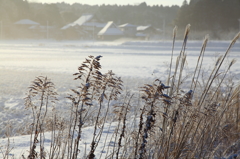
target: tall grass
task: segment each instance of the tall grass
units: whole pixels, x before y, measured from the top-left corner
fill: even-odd
[[[214,63],[212,70],[208,77],[204,77],[204,83],[201,79],[205,51],[208,41],[208,35],[204,39],[195,68],[190,78],[190,83],[187,84],[188,88],[184,87],[186,77],[184,73],[187,59],[186,48],[190,31],[190,25],[187,25],[183,40],[182,48],[174,65],[173,58],[174,46],[178,28],[174,28],[173,35],[173,42],[169,73],[166,83],[158,79],[140,87],[140,94],[132,94],[129,92],[123,92],[123,81],[111,71],[104,74],[101,71],[100,57],[89,56],[79,67],[74,79],[79,81],[79,85],[72,89],[70,94],[66,97],[71,103],[68,119],[63,119],[56,110],[57,105],[57,93],[55,92],[54,85],[47,77],[36,77],[29,89],[29,94],[26,98],[26,107],[32,110],[32,122],[29,155],[26,157],[30,159],[39,158],[67,158],[71,159],[84,158],[92,159],[97,158],[134,158],[145,159],[149,158],[160,159],[199,158],[216,158],[240,156],[239,110],[240,102],[240,85],[235,85],[232,80],[227,80],[227,74],[235,62],[234,58],[225,69],[221,69],[224,61],[230,52],[230,50],[240,36],[240,32],[235,36],[224,54],[218,57]],[[91,125],[93,126],[92,140],[89,148],[79,149],[83,128]],[[52,132],[50,149],[44,148],[44,134],[47,130]],[[115,125],[115,132],[103,137],[103,131],[108,124],[110,130],[111,124]],[[100,141],[105,142],[100,151],[107,153],[104,155],[96,156],[96,152],[99,146]],[[84,152],[84,156],[80,156],[80,151]],[[5,152],[2,157],[6,158]],[[109,145],[113,142],[113,146]]]

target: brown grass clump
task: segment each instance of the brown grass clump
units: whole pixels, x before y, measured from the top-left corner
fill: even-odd
[[[30,108],[32,111],[33,120],[31,134],[31,142],[29,154],[28,158],[31,159],[38,158],[36,157],[40,156],[40,158],[44,158],[46,157],[46,153],[44,150],[44,136],[46,119],[47,113],[49,109],[50,106],[55,103],[57,94],[54,89],[55,89],[54,84],[46,77],[39,76],[33,81],[31,86],[29,87],[29,91],[28,95],[25,99],[25,102],[26,108]],[[37,143],[40,143],[40,153],[38,154],[36,151]]]

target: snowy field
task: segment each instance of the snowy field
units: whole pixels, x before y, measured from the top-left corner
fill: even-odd
[[[129,42],[123,41],[110,42],[82,41],[43,41],[39,40],[27,41],[19,41],[1,41],[0,44],[0,137],[4,138],[6,133],[6,126],[10,124],[12,129],[11,136],[17,136],[13,138],[15,144],[13,153],[17,156],[27,148],[29,143],[29,136],[17,137],[23,133],[16,128],[29,121],[29,113],[25,108],[23,98],[26,96],[27,88],[32,80],[37,76],[48,76],[56,86],[57,91],[62,99],[67,96],[69,89],[74,88],[77,84],[73,79],[72,74],[77,72],[77,69],[87,56],[91,55],[95,56],[102,55],[101,63],[102,67],[102,73],[106,73],[108,70],[112,70],[118,76],[122,77],[126,90],[137,90],[144,83],[150,83],[153,79],[158,78],[164,81],[168,73],[169,64],[171,56],[172,41],[133,41]],[[204,69],[209,70],[214,64],[214,62],[219,55],[223,55],[231,41],[210,41],[207,47],[203,63]],[[194,69],[201,49],[202,41],[189,41],[187,47],[187,71],[192,72]],[[225,64],[226,65],[234,58],[238,61],[231,69],[231,73],[235,78],[236,83],[240,77],[240,42],[238,41],[231,50]],[[174,62],[181,49],[182,41],[177,41],[175,45],[174,54]],[[58,106],[65,111],[64,101]],[[83,142],[88,142],[88,137],[83,134]],[[7,139],[1,139],[0,143],[6,143]],[[83,131],[93,131],[87,128]]]

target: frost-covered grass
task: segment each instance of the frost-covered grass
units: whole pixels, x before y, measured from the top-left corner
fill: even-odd
[[[239,59],[240,46],[238,41],[233,41],[230,51],[226,51],[231,41],[209,41],[205,38],[206,48],[200,41],[191,41],[186,44],[181,41],[175,41],[173,53],[171,41],[146,41],[124,42],[120,41],[116,43],[106,42],[91,42],[17,41],[6,41],[0,44],[0,117],[0,135],[5,139],[1,140],[1,151],[3,155],[10,150],[9,155],[18,158],[23,154],[26,158],[30,153],[30,158],[45,156],[72,158],[91,158],[96,157],[123,158],[214,158],[238,154],[239,134],[239,87],[238,82],[240,70],[238,66],[233,59]],[[117,78],[122,76],[123,85],[121,90],[116,87],[121,80]],[[94,65],[93,60],[100,62],[101,67]],[[77,80],[73,80],[72,74],[76,73]],[[25,106],[23,99],[26,95],[28,97]],[[107,71],[112,69],[116,75]],[[170,66],[171,56],[174,61]],[[49,91],[50,88],[50,94],[41,94]],[[102,54],[102,58],[96,57]],[[56,89],[51,90],[53,85]],[[22,134],[33,134],[24,136]],[[81,62],[85,61],[86,66]],[[50,102],[50,96],[53,103]]]

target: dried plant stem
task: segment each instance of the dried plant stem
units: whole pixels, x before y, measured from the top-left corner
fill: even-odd
[[[83,85],[81,95],[80,94],[80,93],[74,90],[72,91],[75,92],[78,96],[78,100],[76,103],[76,116],[79,116],[78,119],[78,134],[76,139],[75,140],[73,155],[73,159],[77,159],[78,154],[79,152],[78,148],[79,146],[79,142],[81,138],[82,128],[84,124],[84,120],[83,109],[85,104],[88,105],[87,101],[91,99],[87,97],[89,93],[90,89],[90,87],[94,84],[91,84],[91,78],[94,73],[93,71],[99,72],[98,71],[101,67],[101,66],[98,61],[100,60],[101,56],[98,56],[94,58],[93,56],[89,56],[90,59],[86,59],[86,60],[79,68],[79,73],[74,74],[74,75],[78,75],[78,77],[74,79],[82,79],[83,73],[82,71],[87,71],[87,73],[84,82],[85,84]],[[81,102],[81,106],[79,111],[78,109],[78,106]],[[75,122],[77,119],[76,117]],[[78,114],[79,112],[79,115]]]
[[[237,131],[239,131],[239,126],[238,122],[240,121],[239,115],[240,105],[240,93],[238,93],[237,98],[236,111],[236,121],[235,122],[237,126]]]
[[[218,66],[220,61],[222,58],[222,56],[218,57],[218,58],[212,71],[209,77],[208,76],[208,80],[200,97],[198,103],[198,105],[201,105],[203,101],[203,97],[205,96],[206,93],[207,95],[207,91],[209,84],[213,77],[214,72],[216,71],[217,67]],[[198,110],[200,110],[201,107],[200,106]]]
[[[226,76],[231,67],[236,61],[234,58],[229,65],[229,66],[225,72],[222,78],[221,79],[221,80],[216,89],[214,92],[214,93],[211,98],[210,100],[212,101],[220,87]]]
[[[97,119],[96,119],[94,128],[93,137],[91,144],[91,148],[90,152],[88,156],[89,159],[94,159],[95,155],[94,153],[96,148],[96,133],[99,120],[100,113],[102,108],[102,100],[99,105],[99,109],[97,115]],[[103,94],[105,94],[105,90],[104,89]],[[103,130],[103,127],[102,128]]]
[[[78,149],[79,143],[81,136],[82,131],[82,127],[84,123],[83,124],[82,113],[80,113],[79,120],[79,124],[77,125],[78,127],[78,131],[77,138],[75,140],[74,148],[73,155],[73,159],[77,159],[77,157],[79,150]],[[83,108],[83,104],[82,104],[80,109],[82,110]],[[74,124],[74,129],[76,125],[77,124]],[[77,112],[76,113],[77,115]],[[76,121],[77,123],[77,120]]]
[[[115,136],[114,144],[113,149],[112,158],[113,158],[115,150],[117,139],[118,133],[120,129],[121,122],[123,114],[124,108],[124,104],[127,97],[125,97],[124,102],[121,107],[119,114],[118,121],[118,125],[115,132],[116,135]]]
[[[173,30],[173,38],[172,49],[171,60],[169,68],[170,67],[168,78],[167,81],[167,85],[169,85],[171,74],[172,69],[172,65],[173,61],[172,63],[173,59],[173,55],[175,43],[177,32],[177,26],[175,26]]]
[[[196,81],[198,81],[199,76],[203,60],[204,55],[208,40],[208,36],[209,35],[205,36],[205,38],[203,42],[199,57],[198,58],[197,64],[195,68],[194,74],[192,80],[191,86],[190,85],[190,90],[192,90],[192,88],[194,92],[195,91],[196,85],[197,82],[194,82],[194,79],[197,72],[197,68],[198,69],[198,73],[197,76]],[[192,87],[193,87],[193,83],[195,83],[194,89]],[[200,62],[201,59],[201,64]]]
[[[139,145],[138,147],[138,142],[143,126],[143,115],[145,111],[145,104],[144,107],[143,107],[140,115],[139,128],[138,126],[139,129],[138,130],[136,139],[135,144],[134,159],[137,159],[138,149]]]
[[[203,97],[202,101],[203,101],[204,101],[205,98],[207,93],[209,90],[215,78],[216,78],[220,68],[221,68],[221,67],[223,63],[223,62],[230,51],[230,50],[232,47],[236,42],[240,36],[240,33],[238,33],[233,39],[230,44],[224,55],[219,64],[217,68],[211,81],[206,90],[206,92]],[[202,103],[203,102],[199,103],[199,107],[203,106],[202,105]]]
[[[2,155],[2,158],[4,159],[8,159],[9,157],[10,152],[13,150],[13,147],[10,146],[10,135],[11,137],[10,132],[11,134],[10,129],[11,126],[8,120],[7,129],[6,135],[7,137],[7,145],[5,145],[5,150],[2,150],[2,145],[0,145],[0,151]]]
[[[111,126],[112,122],[111,121],[108,128],[108,132],[105,139],[104,144],[102,151],[103,152],[105,148],[108,137]],[[101,152],[99,159],[101,159],[102,155],[102,154]]]
[[[185,53],[188,37],[190,30],[190,26],[189,23],[186,27],[185,31],[184,38],[181,51],[178,57],[177,57],[175,70],[172,81],[171,85],[172,85],[171,89],[170,90],[169,96],[171,96],[173,95],[173,91],[175,83],[175,78],[176,78],[179,65],[180,63],[180,68],[178,80],[176,88],[176,94],[180,93],[179,92],[179,88],[181,83],[182,74],[186,60],[187,55],[186,57]],[[162,147],[165,142],[164,139],[165,135],[166,137],[165,132],[167,123],[166,123],[167,121],[164,117],[163,121],[162,132],[162,141],[160,147]],[[167,106],[164,113],[168,114],[168,108]]]
[[[122,145],[121,144],[122,138],[124,137],[126,125],[126,121],[128,109],[130,105],[130,102],[133,96],[132,94],[129,100],[125,109],[125,110],[123,118],[123,124],[121,133],[119,139],[118,144],[118,148],[116,154],[116,159],[118,159],[119,152]]]

